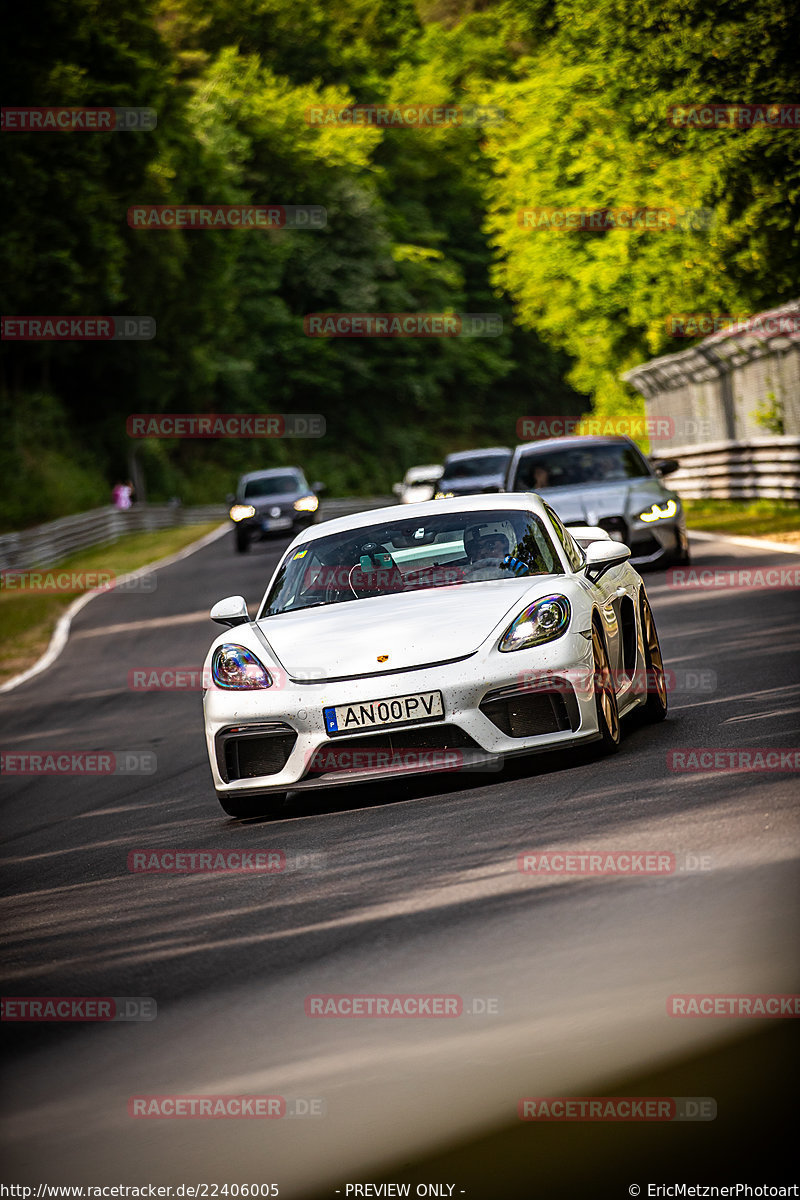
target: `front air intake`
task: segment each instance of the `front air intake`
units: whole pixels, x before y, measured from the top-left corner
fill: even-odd
[[[277,723],[231,727],[220,732],[217,736],[217,762],[223,780],[228,783],[243,779],[274,775],[283,770],[297,739],[297,733],[286,723]]]
[[[527,738],[568,731],[577,729],[579,721],[576,701],[572,689],[566,684],[563,689],[503,692],[488,694],[481,703],[480,710],[504,735],[513,738]],[[572,709],[572,721],[569,717]]]

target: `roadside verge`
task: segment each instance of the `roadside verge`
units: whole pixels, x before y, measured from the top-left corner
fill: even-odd
[[[67,642],[73,618],[96,596],[106,594],[109,589],[99,588],[78,596],[59,617],[46,650],[33,666],[0,685],[0,695],[9,692],[48,669],[59,656]],[[119,577],[116,584],[126,584],[188,557],[223,536],[230,529],[227,520],[217,528],[178,551]]]

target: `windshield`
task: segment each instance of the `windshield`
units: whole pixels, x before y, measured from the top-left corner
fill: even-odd
[[[473,478],[485,475],[502,473],[505,469],[509,455],[505,454],[498,454],[455,461],[446,465],[442,479],[452,479]]]
[[[301,490],[306,490],[305,482],[293,474],[287,474],[253,479],[246,483],[243,498],[248,499],[294,492]]]
[[[459,586],[491,580],[505,581],[522,576],[564,573],[541,519],[529,512],[496,510],[454,513],[427,518],[398,520],[316,538],[292,550],[281,566],[258,616],[262,617],[317,606],[446,586]]]
[[[644,461],[634,447],[623,444],[590,444],[526,454],[520,457],[513,491],[536,491],[540,489],[627,480],[652,475]]]

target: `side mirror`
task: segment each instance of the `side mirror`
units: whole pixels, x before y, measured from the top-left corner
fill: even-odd
[[[593,582],[597,582],[608,570],[625,562],[631,555],[630,548],[618,542],[610,540],[594,541],[584,548],[586,560],[584,569],[587,577]]]
[[[214,605],[210,612],[210,620],[227,627],[233,627],[251,622],[245,600],[242,596],[236,595],[221,600]]]
[[[392,484],[392,493],[396,496],[400,496],[403,490],[403,486],[400,482]]]
[[[323,482],[317,481],[312,484],[311,490],[316,494],[321,494],[327,491],[327,486]]]
[[[680,464],[678,460],[674,459],[658,459],[652,463],[654,471],[661,476],[666,476],[674,473],[680,468]]]
[[[226,496],[225,501],[228,507],[232,506],[235,502],[235,495],[229,492]]]

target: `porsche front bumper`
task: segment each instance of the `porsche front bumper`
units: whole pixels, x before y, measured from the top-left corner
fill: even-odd
[[[214,782],[218,794],[245,795],[334,786],[438,771],[498,769],[507,756],[544,751],[595,740],[599,737],[593,688],[591,640],[582,632],[570,632],[551,644],[512,653],[500,653],[494,645],[459,660],[419,668],[345,679],[298,682],[287,678],[285,686],[255,691],[224,691],[212,686],[204,695],[207,748]],[[352,732],[334,737],[326,732],[323,707],[397,698],[432,691],[442,693],[444,715],[440,719]],[[553,677],[563,701],[553,703],[554,718],[548,731],[519,736],[519,726],[509,729],[503,699],[544,689],[543,679]],[[407,750],[400,760],[384,751],[387,744],[396,751]],[[335,759],[335,769],[325,769]]]

